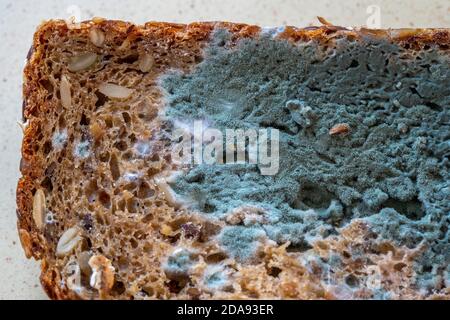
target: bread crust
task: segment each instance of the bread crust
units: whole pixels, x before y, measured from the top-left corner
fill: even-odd
[[[34,224],[32,214],[33,195],[37,187],[34,181],[39,181],[45,176],[43,167],[33,152],[33,147],[38,137],[37,132],[40,122],[38,115],[56,106],[44,99],[45,94],[39,83],[42,76],[39,72],[39,66],[42,62],[45,49],[45,42],[50,33],[64,35],[69,30],[65,20],[51,20],[43,23],[38,28],[33,39],[33,43],[27,56],[27,61],[24,71],[23,98],[22,114],[23,120],[27,125],[25,129],[21,151],[22,157],[20,164],[21,177],[18,182],[16,195],[17,207],[17,226],[20,238],[26,257],[41,260],[41,275],[40,280],[45,291],[51,299],[76,299],[77,295],[61,287],[62,276],[53,264],[53,258],[42,233]],[[144,36],[151,33],[158,33],[163,38],[173,42],[181,41],[192,42],[207,39],[212,31],[216,28],[226,28],[232,33],[234,41],[247,37],[253,37],[259,34],[262,30],[259,26],[224,22],[205,22],[186,24],[182,24],[155,22],[148,22],[143,25],[136,25],[128,22],[98,19],[82,22],[76,30],[80,35],[87,34],[92,26],[99,26],[106,32],[120,38]],[[325,45],[331,38],[340,37],[346,37],[357,39],[368,37],[382,38],[412,50],[421,48],[426,45],[435,44],[448,49],[450,44],[450,29],[399,29],[389,30],[351,29],[335,26],[326,25],[318,27],[299,28],[287,26],[278,34],[279,38],[295,42],[305,42],[313,40]]]

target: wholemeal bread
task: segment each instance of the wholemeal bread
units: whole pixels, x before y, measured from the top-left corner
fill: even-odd
[[[17,197],[18,232],[26,255],[42,261],[41,283],[52,299],[235,299],[352,299],[449,298],[450,140],[450,31],[442,29],[400,30],[351,29],[332,26],[269,28],[229,23],[194,23],[188,25],[152,22],[139,26],[126,22],[98,19],[71,26],[60,20],[44,22],[37,30],[24,72],[24,134]],[[175,128],[188,130],[195,119],[220,130],[260,128],[279,131],[279,167],[275,175],[264,175],[258,163],[223,164],[188,164],[174,161]]]

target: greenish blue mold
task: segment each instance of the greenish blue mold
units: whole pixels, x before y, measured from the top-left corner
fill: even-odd
[[[169,278],[174,278],[174,279],[186,277],[190,269],[194,262],[192,258],[192,253],[185,249],[181,248],[174,251],[168,258],[166,262],[163,267],[165,272]]]
[[[75,145],[73,153],[74,153],[74,156],[83,159],[89,157],[90,153],[90,142],[88,141],[81,141]]]
[[[206,120],[215,128],[276,128],[280,130],[280,170],[276,176],[262,176],[257,165],[197,165],[171,185],[178,194],[193,200],[193,207],[213,219],[223,219],[233,208],[251,204],[267,210],[268,223],[250,226],[228,226],[219,236],[222,246],[233,256],[243,261],[253,257],[256,241],[262,234],[279,243],[290,241],[294,248],[306,248],[317,238],[326,237],[355,218],[365,219],[382,238],[412,247],[424,242],[428,249],[421,262],[439,267],[431,269],[417,269],[418,274],[439,274],[450,261],[449,239],[450,191],[449,161],[450,153],[450,72],[448,55],[436,47],[412,53],[384,40],[367,38],[360,41],[337,39],[335,48],[328,51],[314,43],[297,46],[281,40],[273,40],[269,33],[257,39],[243,39],[233,48],[227,47],[229,34],[221,29],[214,34],[211,44],[205,51],[205,59],[189,73],[174,72],[161,79],[166,92],[168,120],[181,121]],[[330,136],[327,131],[337,123],[348,123],[352,132],[346,135]]]
[[[64,147],[67,142],[68,135],[67,134],[67,130],[63,129],[65,130],[57,131],[53,134],[52,141],[52,147],[56,149],[56,150],[60,150]]]
[[[204,280],[205,285],[210,289],[216,290],[218,289],[222,289],[229,284],[229,278],[223,266],[219,265],[211,265],[213,266],[208,266],[205,271]]]
[[[243,260],[247,259],[253,255],[257,248],[261,244],[260,240],[265,237],[265,232],[260,228],[240,226],[235,226],[231,227],[224,227],[221,232],[219,239],[222,246],[228,250],[233,257],[239,260]]]
[[[389,197],[387,194],[378,188],[370,188],[364,192],[363,200],[365,205],[367,205],[368,208],[373,209],[378,209]]]

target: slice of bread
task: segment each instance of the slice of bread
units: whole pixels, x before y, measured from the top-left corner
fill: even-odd
[[[18,231],[26,256],[42,261],[41,283],[52,299],[169,299],[255,298],[346,299],[450,298],[449,240],[450,184],[450,80],[449,59],[450,31],[441,29],[401,30],[356,30],[332,26],[269,28],[229,23],[195,23],[187,25],[151,22],[141,26],[125,22],[98,19],[71,26],[62,21],[46,21],[37,30],[24,72],[23,107],[24,135],[17,196]],[[174,132],[190,132],[195,121],[205,128],[260,130],[279,134],[279,158],[275,174],[264,174],[262,163],[222,163],[226,156],[222,153],[215,164],[176,162],[174,150],[182,141]],[[271,143],[270,151],[273,156],[277,149]]]

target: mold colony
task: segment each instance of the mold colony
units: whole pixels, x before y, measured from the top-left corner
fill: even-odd
[[[263,218],[252,222],[228,223],[217,238],[222,246],[232,257],[244,262],[255,258],[260,240],[264,237],[281,244],[289,241],[291,250],[303,251],[313,246],[314,242],[338,233],[338,229],[359,218],[367,222],[379,238],[412,248],[422,245],[427,248],[415,266],[418,287],[427,287],[426,283],[443,275],[448,277],[450,254],[448,223],[450,208],[450,108],[450,72],[448,56],[439,54],[433,47],[417,51],[408,51],[385,40],[369,38],[358,41],[339,39],[329,46],[317,46],[313,42],[294,45],[262,35],[260,39],[241,40],[235,47],[228,47],[229,33],[218,30],[206,51],[204,60],[189,73],[174,73],[163,76],[162,86],[166,89],[167,106],[166,114],[171,121],[204,120],[216,128],[275,128],[280,130],[280,172],[274,176],[262,176],[257,165],[196,165],[171,184],[174,191],[191,202],[190,210],[201,212],[207,218],[226,221],[234,210],[243,206],[254,206]]]

